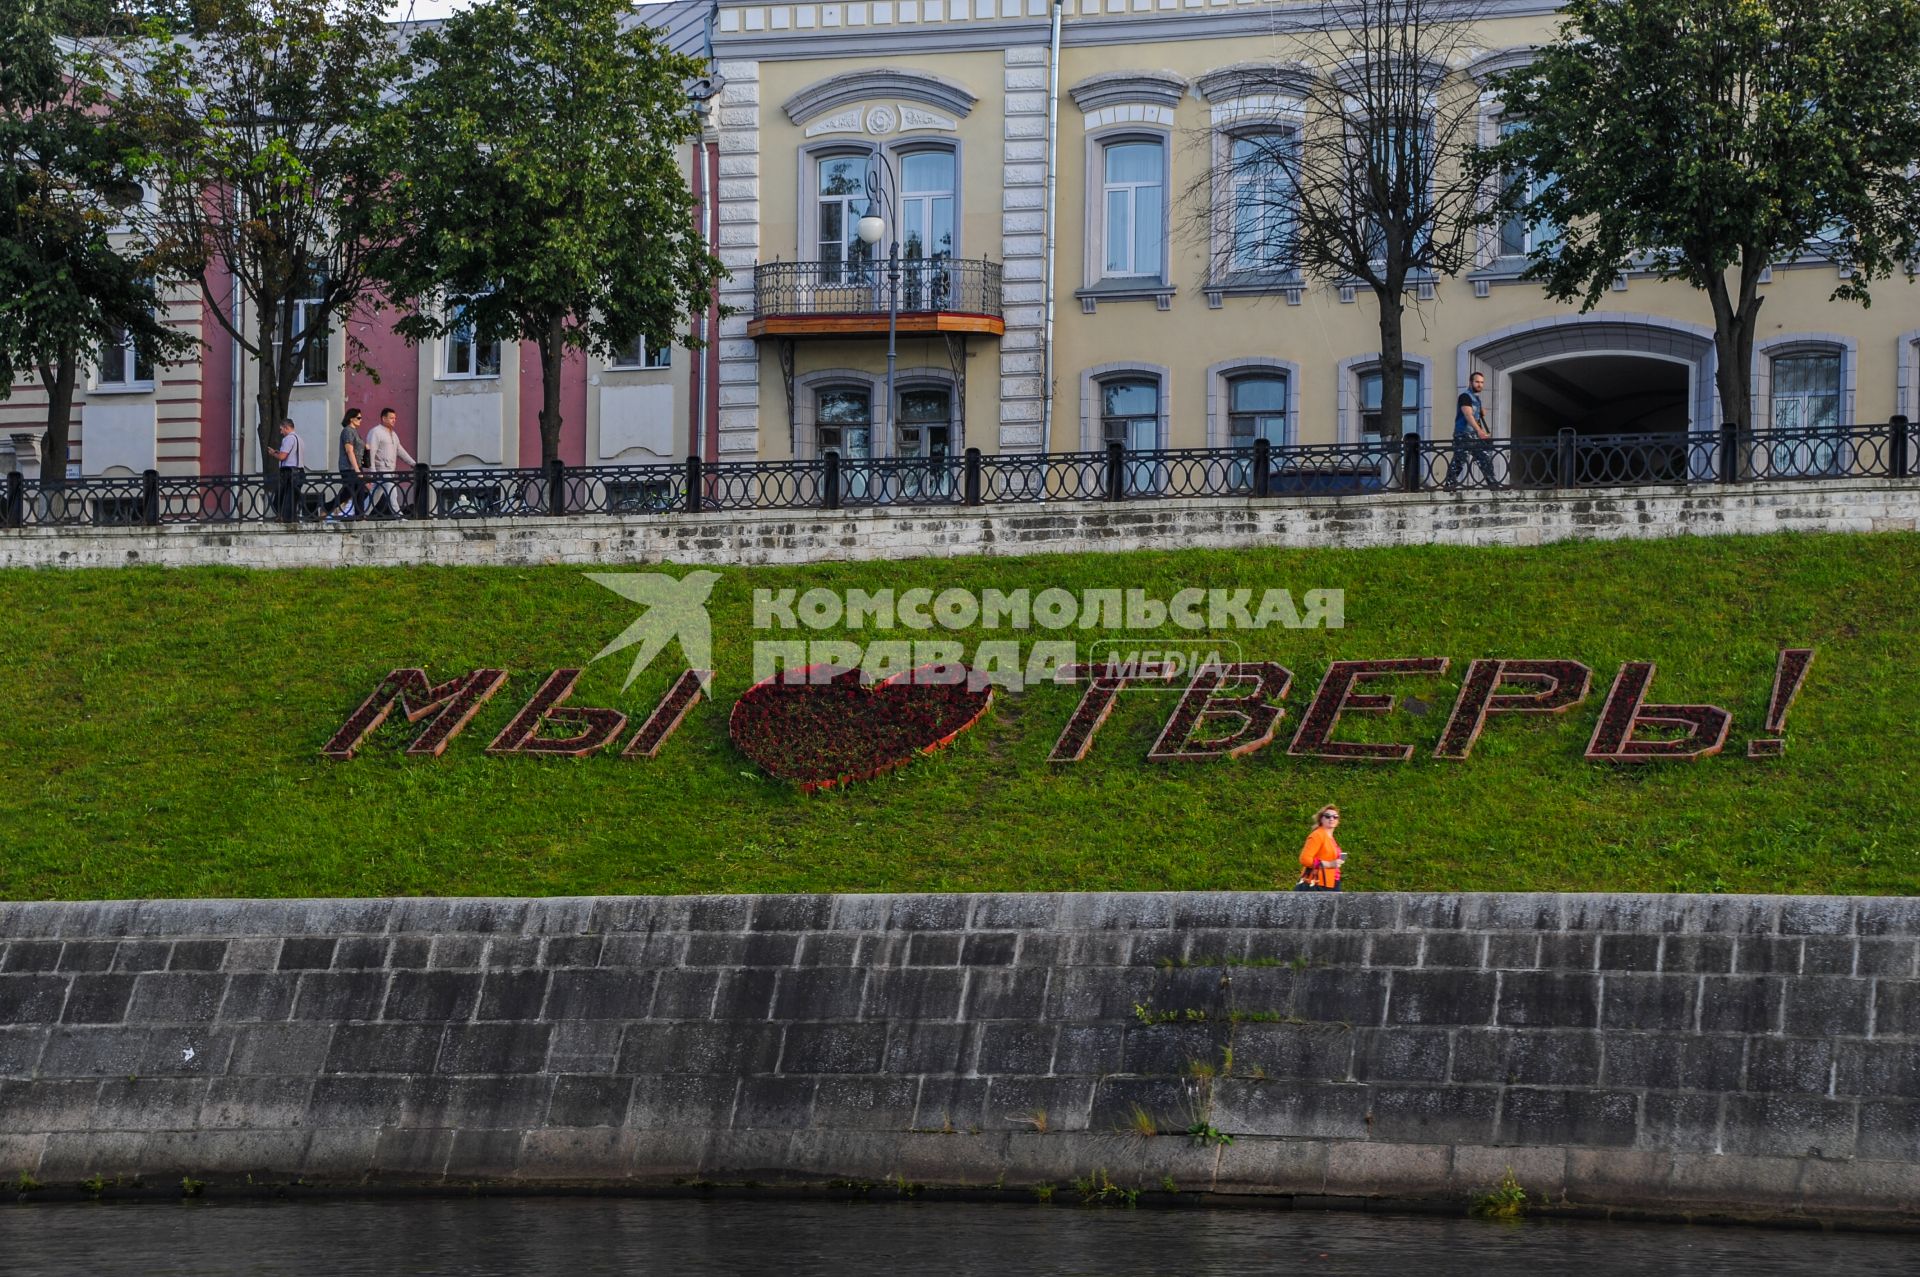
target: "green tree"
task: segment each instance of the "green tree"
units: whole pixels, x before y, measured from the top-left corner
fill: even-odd
[[[404,89],[388,123],[388,150],[396,169],[391,201],[370,209],[369,238],[386,244],[376,266],[390,296],[418,301],[396,328],[415,342],[470,328],[476,341],[527,340],[539,349],[543,383],[540,428],[544,461],[560,455],[562,365],[569,349],[611,355],[638,337],[663,345],[686,331],[689,312],[704,305],[721,269],[700,236],[679,157],[700,128],[687,88],[705,69],[696,59],[670,53],[654,30],[633,20],[626,0],[486,0],[414,40],[420,73]]]
[[[1554,297],[1591,309],[1616,278],[1632,267],[1683,281],[1706,294],[1714,316],[1718,387],[1725,418],[1745,428],[1752,422],[1751,384],[1762,278],[1772,264],[1815,254],[1843,268],[1833,297],[1870,304],[1870,283],[1911,267],[1920,239],[1920,190],[1913,173],[1920,156],[1920,0],[1570,0],[1560,32],[1530,66],[1502,77],[1494,84],[1517,127],[1483,156],[1483,174],[1503,179],[1497,215],[1518,210],[1530,223],[1556,228],[1533,253],[1528,272]]]
[[[208,312],[251,358],[256,370],[256,426],[265,465],[310,341],[325,341],[368,296],[370,246],[360,235],[358,210],[380,197],[388,169],[373,140],[383,92],[404,75],[405,64],[383,19],[385,0],[202,0],[195,9],[204,29],[192,38],[177,36],[161,22],[150,23],[137,55],[141,67],[121,106],[150,139],[159,185],[159,210],[152,220],[154,239],[198,283]],[[346,330],[348,356],[357,360],[358,341]]]
[[[27,371],[38,376],[48,398],[41,473],[54,486],[65,479],[74,393],[80,374],[104,345],[130,342],[150,361],[184,357],[193,343],[162,323],[161,266],[151,245],[117,232],[141,197],[142,148],[123,121],[104,110],[111,67],[102,52],[64,36],[93,24],[106,9],[87,0],[0,0],[0,138],[0,399],[11,394],[16,377]]]

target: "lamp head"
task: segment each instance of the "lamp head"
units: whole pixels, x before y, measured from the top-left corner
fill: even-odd
[[[883,218],[876,213],[870,212],[857,219],[856,230],[859,239],[868,246],[876,245],[885,234],[885,223]]]

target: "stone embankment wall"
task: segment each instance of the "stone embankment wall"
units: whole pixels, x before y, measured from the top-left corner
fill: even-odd
[[[1730,487],[1658,487],[1586,493],[1432,493],[1271,499],[1224,498],[835,511],[780,511],[550,519],[498,519],[290,528],[273,525],[99,529],[53,528],[0,531],[0,567],[109,567],[125,565],[279,567],[656,563],[731,566],[976,555],[1020,555],[1197,547],[1362,547],[1411,544],[1530,545],[1559,541],[1782,532],[1913,531],[1920,516],[1920,483],[1862,479],[1811,483],[1756,483]]]
[[[1319,1201],[1372,1196],[1460,1205],[1511,1170],[1533,1198],[1576,1207],[1913,1224],[1920,1216],[1920,900],[1518,895],[1140,894],[0,904],[0,1175],[48,1184],[210,1181],[641,1186],[703,1181],[1059,1186],[1100,1171],[1118,1185]]]

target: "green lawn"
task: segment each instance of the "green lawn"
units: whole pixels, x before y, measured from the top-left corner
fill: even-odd
[[[0,895],[9,898],[870,890],[1264,888],[1286,880],[1315,807],[1342,803],[1352,888],[1912,893],[1920,887],[1916,650],[1920,645],[1920,536],[1679,540],[1516,550],[1204,551],[726,571],[713,597],[718,702],[700,705],[657,760],[488,758],[481,751],[547,670],[588,660],[636,611],[572,569],[0,572],[7,660],[0,728]],[[1345,588],[1346,629],[1245,634],[1244,656],[1279,660],[1296,673],[1281,744],[1239,762],[1162,767],[1143,760],[1173,697],[1127,694],[1084,764],[1060,768],[1044,761],[1079,692],[1050,685],[1006,696],[950,750],[877,781],[811,797],[764,778],[727,741],[724,711],[748,680],[752,588],[1146,588],[1164,599],[1185,586]],[[1291,760],[1282,748],[1330,657],[1452,656],[1449,676],[1391,685],[1431,705],[1423,714],[1343,721],[1341,735],[1419,744],[1412,764],[1368,767]],[[389,669],[414,663],[441,677],[487,663],[513,670],[513,680],[439,760],[403,758],[389,726],[351,763],[324,761],[317,749]],[[1724,757],[1630,771],[1581,759],[1607,686],[1623,659],[1658,660],[1653,700],[1717,702],[1736,716]],[[1465,764],[1429,756],[1468,658],[1576,657],[1596,670],[1589,701],[1560,720],[1493,720]],[[1779,761],[1747,761],[1743,743],[1758,732],[1778,647],[1820,649]],[[672,652],[623,694],[624,655],[590,667],[574,700],[644,715],[674,673]]]

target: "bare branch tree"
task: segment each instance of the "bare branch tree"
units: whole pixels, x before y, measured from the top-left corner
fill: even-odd
[[[1479,92],[1455,70],[1471,52],[1480,5],[1460,0],[1325,0],[1310,30],[1282,36],[1278,58],[1236,67],[1229,88],[1238,109],[1208,130],[1211,162],[1187,193],[1208,248],[1211,282],[1221,286],[1280,288],[1310,280],[1333,286],[1365,286],[1379,306],[1381,394],[1380,419],[1389,435],[1403,408],[1405,315],[1420,281],[1457,272],[1468,262],[1482,196],[1471,162],[1478,140]]]

